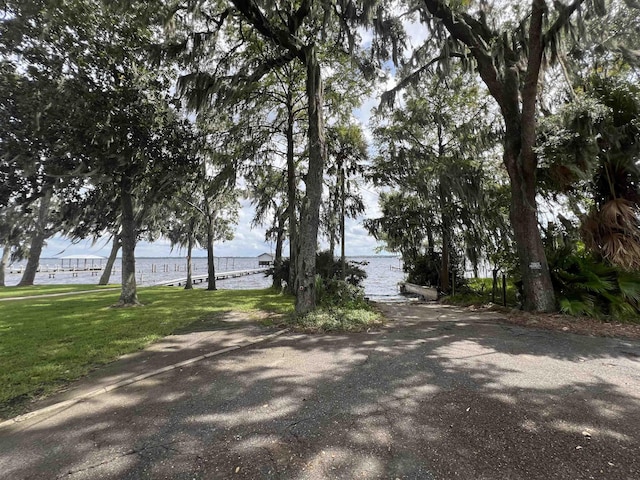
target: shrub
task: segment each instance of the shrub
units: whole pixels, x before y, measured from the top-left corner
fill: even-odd
[[[323,280],[336,279],[340,278],[342,271],[342,266],[339,259],[335,259],[329,251],[317,252],[316,259],[316,272]],[[368,263],[364,262],[346,261],[345,281],[352,285],[360,286],[367,275],[366,271],[361,267]],[[277,268],[281,277],[285,282],[289,277],[289,273],[290,263],[289,259],[284,259],[279,266],[274,266],[267,271],[266,276],[273,276]]]
[[[367,308],[367,303],[364,294],[364,290],[360,287],[352,284],[346,281],[339,280],[332,278],[324,280],[318,276],[316,282],[318,304],[325,307],[332,306],[338,306],[346,308]]]
[[[439,285],[441,260],[439,253],[434,252],[430,254],[418,256],[415,260],[409,267],[407,272],[408,274],[407,281],[414,284],[435,286]]]
[[[423,255],[419,255],[407,269],[407,282],[416,284],[432,286],[440,288],[441,268],[441,254],[438,252],[433,252]],[[456,291],[465,284],[465,280],[462,275],[464,269],[456,267],[460,264],[458,257],[452,252],[450,258],[450,274],[452,277],[455,273]]]
[[[345,280],[341,280],[342,272],[342,265],[339,259],[335,259],[329,251],[317,253],[316,262],[316,279],[317,309],[303,316],[290,318],[293,326],[297,330],[314,332],[359,331],[382,324],[381,317],[365,300],[364,291],[360,285],[366,277],[366,273],[362,267],[367,262],[356,262],[350,261],[346,263]],[[288,278],[289,266],[289,260],[284,260],[280,266],[282,278]]]
[[[640,321],[640,273],[625,271],[597,260],[586,253],[575,253],[568,255],[560,255],[552,257],[551,271],[552,279],[559,303],[562,312],[573,315],[584,315],[594,317],[611,317],[622,320],[631,320]]]
[[[383,324],[380,314],[374,311],[370,308],[364,308],[352,309],[333,306],[329,307],[321,307],[297,319],[294,327],[299,330],[311,332],[352,332],[363,331],[373,327],[377,327]]]
[[[328,251],[318,252],[316,259],[316,272],[324,281],[336,279],[340,279],[342,272],[342,265],[340,260],[336,258]],[[367,265],[367,262],[362,262],[346,261],[345,281],[351,285],[360,286],[367,275],[366,271],[361,266]]]
[[[318,307],[313,311],[305,315],[293,319],[295,329],[310,332],[351,332],[362,331],[382,324],[381,316],[365,300],[363,289],[346,281],[331,279],[324,280],[318,275],[316,279],[316,289],[318,297]]]

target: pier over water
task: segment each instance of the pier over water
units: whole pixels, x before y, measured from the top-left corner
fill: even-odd
[[[259,268],[257,269],[252,269],[220,272],[215,274],[215,281],[220,280],[264,273],[270,269],[266,268]],[[159,282],[154,285],[158,286],[184,286],[188,278],[184,277],[182,278],[174,279],[172,280]],[[205,275],[200,275],[192,276],[191,280],[195,284],[209,281],[209,274]]]

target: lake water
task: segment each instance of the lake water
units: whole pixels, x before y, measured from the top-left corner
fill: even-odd
[[[398,284],[405,276],[401,269],[401,263],[397,257],[372,256],[370,257],[348,257],[348,260],[367,263],[363,267],[367,273],[367,277],[364,281],[365,294],[373,300],[380,301],[397,301],[403,298],[399,295]],[[138,285],[145,286],[186,277],[186,262],[178,258],[136,258],[136,280]],[[44,258],[40,262],[40,271],[36,276],[35,284],[90,284],[98,282],[101,272],[77,272],[76,276],[70,271],[53,271],[60,268],[60,259]],[[216,286],[220,289],[243,289],[266,288],[271,285],[271,278],[261,274],[216,281]],[[216,272],[243,270],[259,268],[257,257],[217,257],[215,261]],[[14,265],[7,271],[6,285],[10,286],[18,284],[22,275],[15,272],[27,262],[23,262],[22,265]],[[193,258],[193,276],[207,274],[207,258]],[[121,272],[120,259],[117,259],[110,283],[119,283]],[[84,260],[72,261],[71,266],[84,268]],[[64,263],[64,269],[68,268],[68,260]],[[94,266],[99,267],[99,261],[94,261]],[[199,284],[195,287],[207,285]],[[91,266],[90,260],[87,266]]]

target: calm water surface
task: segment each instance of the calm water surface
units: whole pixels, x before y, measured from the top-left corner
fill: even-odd
[[[364,282],[365,294],[373,300],[382,301],[398,301],[403,298],[399,294],[397,283],[404,279],[400,261],[395,257],[347,257],[351,261],[365,262],[364,268],[368,275]],[[137,258],[136,263],[136,280],[139,285],[145,286],[186,277],[186,265],[184,260],[177,258]],[[42,258],[40,264],[40,271],[36,276],[35,284],[86,284],[97,283],[101,272],[78,272],[76,277],[70,272],[53,271],[60,267],[60,259],[50,258]],[[271,278],[261,274],[216,281],[216,286],[221,289],[244,289],[265,288],[271,286]],[[257,257],[220,257],[216,259],[216,272],[254,269],[259,268]],[[16,273],[21,264],[11,266],[6,276],[6,284],[10,286],[15,285],[20,281],[21,273]],[[194,276],[207,274],[207,259],[202,257],[193,259]],[[117,259],[110,283],[119,283],[121,272],[120,259]],[[84,267],[84,260],[72,261],[72,266]],[[64,266],[67,270],[69,261],[65,260]],[[94,266],[99,267],[99,262],[94,260]],[[90,260],[87,266],[91,266]]]

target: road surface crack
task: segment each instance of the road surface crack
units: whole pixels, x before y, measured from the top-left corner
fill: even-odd
[[[58,479],[90,471],[117,461],[123,458],[133,455],[138,455],[145,458],[145,452],[152,449],[160,448],[166,451],[170,451],[180,453],[179,451],[171,446],[178,442],[171,442],[166,444],[158,444],[148,445],[144,447],[135,449],[130,449],[115,456],[98,463],[74,470],[70,470],[63,474],[56,477]]]

